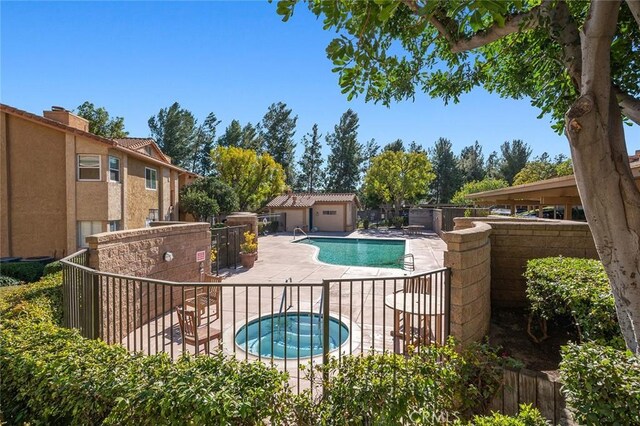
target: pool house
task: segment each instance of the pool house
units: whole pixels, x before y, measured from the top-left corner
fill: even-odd
[[[336,232],[347,232],[354,231],[357,226],[357,211],[361,205],[355,193],[290,193],[276,197],[267,204],[270,213],[286,214],[286,231],[291,232],[296,228],[300,228],[305,231]]]

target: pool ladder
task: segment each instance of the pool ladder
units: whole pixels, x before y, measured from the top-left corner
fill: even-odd
[[[295,227],[293,231],[293,239],[295,242],[296,235],[296,231],[298,231],[304,235],[304,236],[308,238],[308,236],[304,230],[299,227]]]
[[[284,308],[285,312],[287,312],[292,306],[293,308],[292,301],[293,301],[292,292],[293,287],[291,286],[285,286],[282,293],[278,316],[282,314]],[[285,284],[289,284],[293,282],[291,277],[285,280]],[[289,290],[289,303],[287,306],[287,290]]]
[[[398,263],[401,264],[403,270],[412,271],[416,270],[415,269],[415,259],[413,254],[409,253],[408,253],[398,259]]]

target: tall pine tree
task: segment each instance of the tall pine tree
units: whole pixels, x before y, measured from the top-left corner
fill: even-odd
[[[206,117],[204,121],[196,130],[194,140],[194,157],[192,170],[197,173],[203,176],[209,176],[212,172],[212,167],[211,152],[214,147],[215,143],[217,126],[220,122],[213,112]]]
[[[437,204],[445,203],[449,203],[452,197],[462,184],[461,174],[459,169],[457,160],[452,150],[452,144],[448,139],[440,138],[436,142],[433,148],[429,150],[430,158],[435,178],[431,183],[430,187],[432,196],[434,197]]]
[[[247,123],[242,129],[242,140],[240,146],[245,149],[250,149],[260,153],[263,151],[263,138],[261,134],[261,128],[260,124],[254,127],[251,123]]]
[[[218,140],[218,145],[225,147],[233,146],[238,147],[241,145],[243,137],[243,132],[242,127],[239,121],[234,119],[226,128],[224,133]]]
[[[326,188],[328,192],[355,192],[358,188],[360,182],[361,172],[361,163],[363,159],[363,146],[357,141],[357,130],[359,126],[359,120],[357,114],[349,108],[342,116],[338,125],[335,126],[332,134],[327,135],[326,140],[330,148],[330,153],[328,158],[327,173],[327,184]]]
[[[526,164],[531,155],[532,151],[528,144],[527,144],[521,140],[514,140],[511,142],[506,141],[501,146],[502,158],[500,164],[500,171],[505,180],[511,185],[513,182],[516,175]]]
[[[164,153],[171,157],[174,164],[187,168],[191,166],[191,162],[193,158],[193,148],[196,120],[191,112],[180,107],[179,103],[176,102],[168,108],[161,109],[157,115],[151,117],[148,121],[151,135],[155,140]]]
[[[297,183],[296,188],[305,192],[311,193],[319,191],[322,186],[324,180],[324,176],[321,140],[320,139],[322,135],[318,132],[318,125],[314,124],[310,133],[306,134],[303,138],[304,152],[301,161],[299,161],[300,171]]]
[[[286,104],[282,102],[278,102],[271,105],[262,120],[262,134],[264,141],[265,151],[271,155],[276,162],[282,165],[286,176],[285,180],[287,185],[293,186],[295,175],[294,155],[296,145],[293,138],[294,137],[297,117],[292,114],[292,109],[288,108]]]
[[[482,147],[477,140],[475,143],[462,149],[459,160],[459,164],[464,183],[483,180],[486,174],[484,166],[484,157],[482,151]]]

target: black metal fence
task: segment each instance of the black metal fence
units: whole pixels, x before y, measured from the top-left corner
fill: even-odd
[[[279,232],[286,232],[286,213],[268,213],[264,214],[258,215],[258,226],[260,235],[264,235],[271,234]]]
[[[86,252],[82,251],[63,259],[64,326],[78,328],[86,338],[99,338],[111,344],[121,344],[131,351],[153,354],[164,352],[175,358],[184,353],[206,354],[218,347],[227,354],[243,359],[265,362],[290,373],[291,382],[298,390],[309,388],[314,381],[305,376],[303,365],[325,363],[331,355],[340,359],[347,355],[392,351],[403,354],[411,346],[419,349],[429,344],[443,344],[449,334],[450,300],[449,270],[444,268],[426,273],[392,278],[324,280],[320,283],[247,284],[219,282],[181,283],[126,276],[96,271],[86,266]]]
[[[248,225],[233,226],[220,228],[211,228],[211,248],[215,250],[216,256],[215,260],[211,264],[212,270],[218,273],[220,269],[228,268],[232,267],[237,268],[240,262],[240,246],[244,241],[244,233],[250,229]]]

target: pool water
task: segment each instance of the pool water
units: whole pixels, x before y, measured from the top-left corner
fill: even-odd
[[[278,359],[291,358],[303,358],[321,354],[323,349],[322,337],[323,333],[322,315],[308,312],[287,312],[289,313],[263,316],[239,328],[235,336],[236,344],[242,349],[254,355]],[[340,347],[349,338],[349,330],[347,326],[337,319],[329,317],[329,350],[331,351]]]
[[[308,244],[315,246],[319,248],[318,260],[326,263],[339,265],[352,266],[380,267],[385,268],[401,268],[402,263],[399,261],[405,254],[405,240],[378,239],[337,238],[325,237],[310,237],[299,241],[299,243]]]

